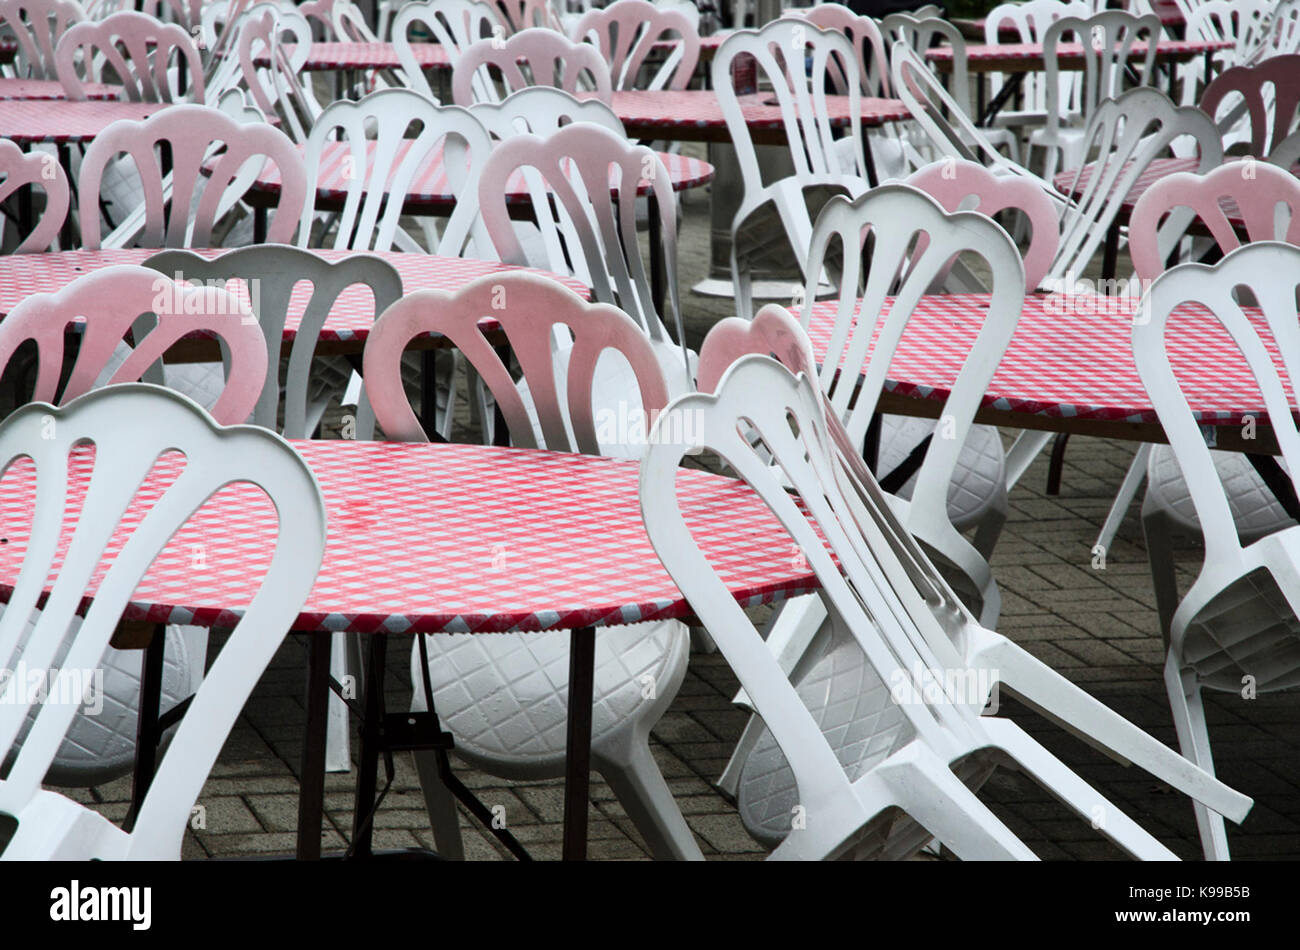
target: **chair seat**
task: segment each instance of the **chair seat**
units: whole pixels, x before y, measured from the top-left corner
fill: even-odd
[[[851,783],[914,739],[909,721],[891,694],[891,686],[882,681],[855,641],[844,640],[827,650],[796,685],[798,694],[822,730]],[[737,796],[740,815],[748,832],[762,844],[774,848],[788,835],[800,800],[794,773],[766,725],[742,769]],[[921,850],[932,837],[915,821],[896,811],[880,816],[852,841],[851,857],[903,859]],[[977,756],[963,760],[954,770],[971,788],[979,788],[992,772],[993,763]]]
[[[1300,684],[1300,624],[1272,575],[1261,569],[1238,579],[1227,586],[1209,601],[1188,624],[1184,635],[1182,660],[1195,669],[1202,685],[1231,692],[1241,692],[1245,676],[1252,676],[1254,689],[1260,691],[1290,688]]]
[[[1005,455],[1000,435],[995,427],[976,424],[971,430],[960,454],[949,489],[947,501],[950,519],[958,530],[963,530],[979,522],[995,502],[1005,483]],[[934,420],[885,414],[882,424],[877,471],[883,476],[895,469],[921,440],[934,432],[936,424]],[[901,497],[910,499],[917,476],[913,475],[897,493]]]
[[[520,779],[551,777],[563,772],[566,742],[570,631],[562,630],[537,633],[438,634],[426,637],[433,702],[444,728],[453,733],[457,752],[472,763],[502,777]],[[596,637],[592,740],[594,748],[653,709],[664,698],[661,692],[680,683],[690,651],[688,627],[676,621],[654,621],[598,629]],[[413,708],[425,709],[417,642],[412,648]]]
[[[1230,510],[1244,544],[1294,524],[1247,458],[1240,453],[1212,451],[1211,455],[1223,486]],[[1148,485],[1143,511],[1154,508],[1171,518],[1189,532],[1200,534],[1200,525],[1187,486],[1172,450],[1168,445],[1157,445],[1152,447],[1147,470]],[[1279,458],[1279,463],[1285,471],[1285,463]]]
[[[48,784],[60,787],[88,787],[105,783],[130,773],[134,765],[141,675],[144,650],[119,650],[109,647],[102,658],[103,683],[95,682],[91,708],[83,707],[77,712],[45,778]],[[164,711],[189,696],[191,682],[188,649],[179,626],[169,625],[166,629],[166,645],[163,672],[161,707]],[[36,717],[33,709],[20,729],[16,747],[21,745]],[[78,618],[71,627],[69,639],[56,655],[56,663],[61,662],[72,636],[81,625]],[[102,709],[98,709],[98,693],[102,687]],[[23,644],[33,628],[29,622]]]

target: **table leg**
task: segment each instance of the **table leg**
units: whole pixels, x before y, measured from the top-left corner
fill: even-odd
[[[144,652],[141,679],[131,806],[123,823],[126,830],[133,828],[156,771],[157,755],[161,732],[159,722],[166,636],[164,625],[158,623]]]
[[[73,226],[73,214],[76,207],[75,203],[68,209],[60,233],[60,248],[66,250],[77,246],[76,237]],[[70,151],[67,145],[59,144],[57,148],[57,156],[59,163],[68,176],[69,181],[75,181],[72,173]]]
[[[300,860],[318,860],[321,854],[321,845],[329,690],[331,636],[319,633],[308,634],[308,678],[306,704],[306,724],[301,765],[296,856]]]
[[[868,184],[872,189],[879,185],[877,170],[874,161],[869,134],[867,128],[863,126],[860,133],[862,139],[865,168]]]
[[[657,196],[652,192],[648,198],[649,232],[650,274],[653,307],[654,305],[659,320],[664,320],[666,315],[664,307],[665,293],[664,264],[661,252],[663,245],[663,235]]]
[[[1294,485],[1290,477],[1282,469],[1274,456],[1246,453],[1248,459],[1268,488],[1289,516],[1300,521],[1300,501],[1297,497]]]
[[[1102,275],[1102,280],[1114,280],[1117,267],[1118,247],[1120,236],[1120,222],[1118,214],[1108,230],[1104,244]]]
[[[594,674],[595,629],[589,626],[571,630],[566,747],[563,859],[567,861],[585,860],[587,851],[592,714]]]
[[[266,243],[267,228],[267,210],[265,206],[259,205],[254,210],[254,243],[259,245]]]
[[[373,834],[373,815],[377,785],[382,723],[384,714],[383,695],[383,683],[386,654],[386,641],[381,635],[371,635],[366,666],[366,684],[364,692],[365,712],[361,727],[361,752],[355,787],[351,853],[355,857],[363,858],[370,856]]]

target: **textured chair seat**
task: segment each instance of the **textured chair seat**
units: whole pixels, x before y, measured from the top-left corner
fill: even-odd
[[[972,429],[960,454],[958,464],[949,488],[947,502],[950,519],[960,531],[979,522],[996,501],[1000,487],[1005,484],[1005,457],[1001,438],[995,426],[975,425]],[[896,468],[922,439],[935,431],[935,420],[885,414],[881,428],[878,471],[882,477]],[[897,493],[901,497],[910,499],[916,476],[914,474]]]
[[[1233,692],[1241,692],[1245,676],[1253,676],[1255,689],[1284,689],[1300,684],[1300,622],[1290,610],[1275,580],[1267,571],[1259,570],[1239,579],[1224,589],[1202,608],[1187,626],[1183,647],[1183,660],[1196,669],[1198,679],[1204,685]]]
[[[1211,454],[1239,533],[1245,543],[1295,524],[1245,456],[1239,453],[1215,452]],[[1146,504],[1158,508],[1189,532],[1200,533],[1200,525],[1187,486],[1172,450],[1168,445],[1157,445],[1152,448],[1148,464]],[[1286,470],[1285,462],[1279,459],[1279,464]]]
[[[478,634],[441,634],[427,637],[430,679],[435,708],[445,728],[454,734],[457,753],[473,763],[487,765],[492,773],[509,778],[540,778],[563,773],[566,742],[570,631],[562,630],[537,633]],[[639,722],[641,711],[669,690],[674,693],[685,671],[689,649],[688,628],[673,620],[599,628],[596,637],[592,739],[593,749]],[[416,709],[424,709],[417,643],[411,654]]]

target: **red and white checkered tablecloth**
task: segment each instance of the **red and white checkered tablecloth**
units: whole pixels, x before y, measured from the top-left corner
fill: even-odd
[[[48,101],[11,99],[0,101],[0,138],[9,139],[20,145],[39,143],[67,144],[89,142],[110,124],[121,119],[141,120],[164,108],[166,104],[148,103],[52,100]]]
[[[965,48],[968,65],[985,61],[1018,60],[1038,64],[1028,68],[1043,68],[1043,45],[1039,43],[1000,43],[996,44],[970,44]],[[1232,48],[1234,44],[1229,41],[1172,40],[1162,39],[1157,42],[1157,59],[1163,60],[1185,58]],[[1078,43],[1057,44],[1057,59],[1072,63],[1082,63],[1083,47]],[[951,64],[954,54],[952,46],[941,46],[926,51],[926,59],[937,64]],[[1129,59],[1144,57],[1149,46],[1145,41],[1136,41],[1130,48]]]
[[[612,96],[612,106],[632,138],[646,138],[648,130],[715,129],[725,133],[726,122],[716,94],[710,90],[615,91]],[[749,128],[756,130],[776,130],[784,127],[781,110],[770,93],[761,93],[739,98]],[[861,101],[861,119],[866,126],[910,118],[910,114],[900,100],[863,97]],[[848,96],[827,96],[827,102],[833,125],[848,126],[850,119]]]
[[[1159,422],[1132,356],[1131,332],[1137,300],[1126,297],[1105,298],[1083,293],[1074,295],[1034,294],[1027,298],[1014,334],[983,399],[983,404],[1001,411],[1036,414],[1050,417],[1135,422]],[[1201,422],[1239,424],[1244,413],[1265,421],[1262,398],[1245,361],[1223,327],[1206,311],[1188,306],[1173,313],[1166,336],[1171,361],[1194,413]],[[929,295],[917,308],[891,365],[887,390],[906,396],[939,400],[946,399],[983,321],[989,295]],[[814,303],[809,333],[819,360],[824,359],[835,319],[835,301]],[[1281,370],[1281,356],[1266,330],[1261,334]]]
[[[390,42],[320,42],[312,44],[309,55],[301,68],[306,71],[380,69],[400,69],[394,45]],[[412,43],[411,48],[417,61],[423,68],[451,69],[451,61],[445,49],[437,43]],[[260,67],[269,66],[269,57],[264,53],[254,58],[255,64]],[[295,48],[295,44],[286,44],[281,48],[291,61]]]
[[[0,77],[0,100],[67,100],[67,94],[61,82],[57,80],[48,80]],[[123,86],[101,83],[83,83],[82,88],[89,101],[110,101],[125,97]]]
[[[56,291],[80,276],[108,266],[124,264],[141,265],[159,250],[135,248],[112,250],[80,250],[48,253],[0,256],[0,314],[7,314],[16,304],[31,294]],[[392,263],[401,277],[405,294],[426,290],[453,291],[484,275],[522,269],[494,262],[411,253],[381,252],[377,255]],[[364,341],[374,320],[373,300],[368,291],[358,286],[347,290],[336,300],[319,338],[328,341]],[[295,338],[302,315],[310,296],[310,288],[304,282],[294,289],[284,335],[286,343]],[[574,278],[533,270],[562,283],[586,299],[591,290]],[[313,251],[329,260],[341,260],[355,252],[330,249]],[[247,304],[248,295],[243,283],[231,282],[226,286]],[[210,258],[225,252],[219,249],[197,251]]]
[[[1124,212],[1128,212],[1147,189],[1158,180],[1169,175],[1182,172],[1195,172],[1198,166],[1198,160],[1194,158],[1162,158],[1153,160],[1138,177],[1126,196],[1123,205]],[[1053,180],[1054,186],[1063,193],[1077,196],[1082,194],[1095,170],[1095,164],[1091,163],[1080,169],[1074,169],[1058,173]],[[1130,163],[1126,163],[1124,170],[1121,175],[1126,174]],[[1076,173],[1079,178],[1077,186],[1075,184]]]
[[[317,188],[318,199],[343,202],[347,195],[349,178],[361,177],[352,166],[351,151],[346,142],[326,142],[322,153]],[[434,151],[426,164],[414,177],[408,189],[407,204],[449,206],[456,202],[449,185],[441,147]],[[712,180],[714,169],[708,162],[680,154],[658,153],[668,173],[674,192],[701,186]],[[507,203],[524,204],[530,201],[523,174],[520,170],[507,183]],[[279,168],[268,163],[254,187],[267,192],[278,192],[280,185]],[[398,149],[393,168],[394,174],[410,145],[405,142]],[[642,180],[638,186],[638,194],[650,194],[650,182]],[[367,142],[367,178],[375,144]],[[620,180],[611,168],[611,188],[617,188]]]
[[[328,544],[319,578],[293,629],[305,632],[490,632],[571,628],[685,616],[689,609],[649,544],[639,510],[637,462],[543,451],[442,444],[385,443],[320,440],[294,443],[321,483],[328,514]],[[178,533],[138,586],[127,619],[229,626],[248,602],[268,563],[275,532],[275,513],[261,491],[237,484],[217,493]],[[698,542],[737,599],[747,606],[814,589],[816,581],[782,528],[750,489],[735,479],[682,469],[678,481],[683,510]],[[33,496],[33,467],[23,459],[0,477],[0,597],[8,597],[28,543]],[[164,457],[126,515],[109,551],[116,552],[180,465],[176,454]],[[76,460],[72,508],[78,507],[89,477],[90,451],[83,448]]]

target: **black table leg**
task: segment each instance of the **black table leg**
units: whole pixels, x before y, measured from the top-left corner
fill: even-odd
[[[1276,499],[1291,518],[1300,521],[1300,501],[1297,497],[1294,484],[1290,476],[1282,470],[1274,456],[1246,453],[1247,458]]]
[[[259,205],[254,209],[254,241],[257,245],[266,243],[267,229],[267,211],[266,207]]]
[[[77,244],[73,223],[73,213],[76,205],[74,204],[69,207],[60,232],[60,248],[66,250],[74,248]],[[65,171],[70,182],[75,182],[72,172],[70,150],[68,145],[57,145],[57,160]]]
[[[587,847],[595,639],[595,627],[581,627],[571,631],[566,747],[563,860],[586,860]]]
[[[159,721],[166,637],[164,624],[157,624],[143,656],[139,706],[137,724],[136,750],[131,804],[128,814],[123,823],[126,830],[132,829],[156,771],[157,755],[161,732]]]
[[[301,765],[296,857],[300,860],[318,860],[321,854],[321,828],[322,824],[329,692],[331,638],[324,633],[308,634],[308,679],[306,705],[306,724]]]
[[[361,751],[355,787],[351,855],[363,858],[370,855],[373,835],[373,818],[378,776],[378,766],[384,710],[383,695],[383,683],[386,653],[386,641],[381,635],[370,635],[364,695],[365,712],[361,727]]]
[[[662,226],[657,197],[652,191],[648,200],[649,228],[650,276],[653,305],[660,321],[665,320],[665,293],[664,264],[662,255],[663,241]],[[631,252],[636,252],[634,247]]]
[[[1120,223],[1118,215],[1108,229],[1104,244],[1102,275],[1103,280],[1113,280],[1116,274],[1119,242],[1120,236]]]
[[[861,132],[861,137],[863,145],[863,151],[865,166],[864,170],[866,174],[868,183],[871,188],[877,187],[879,183],[878,176],[875,164],[869,136],[866,127],[862,127]]]

